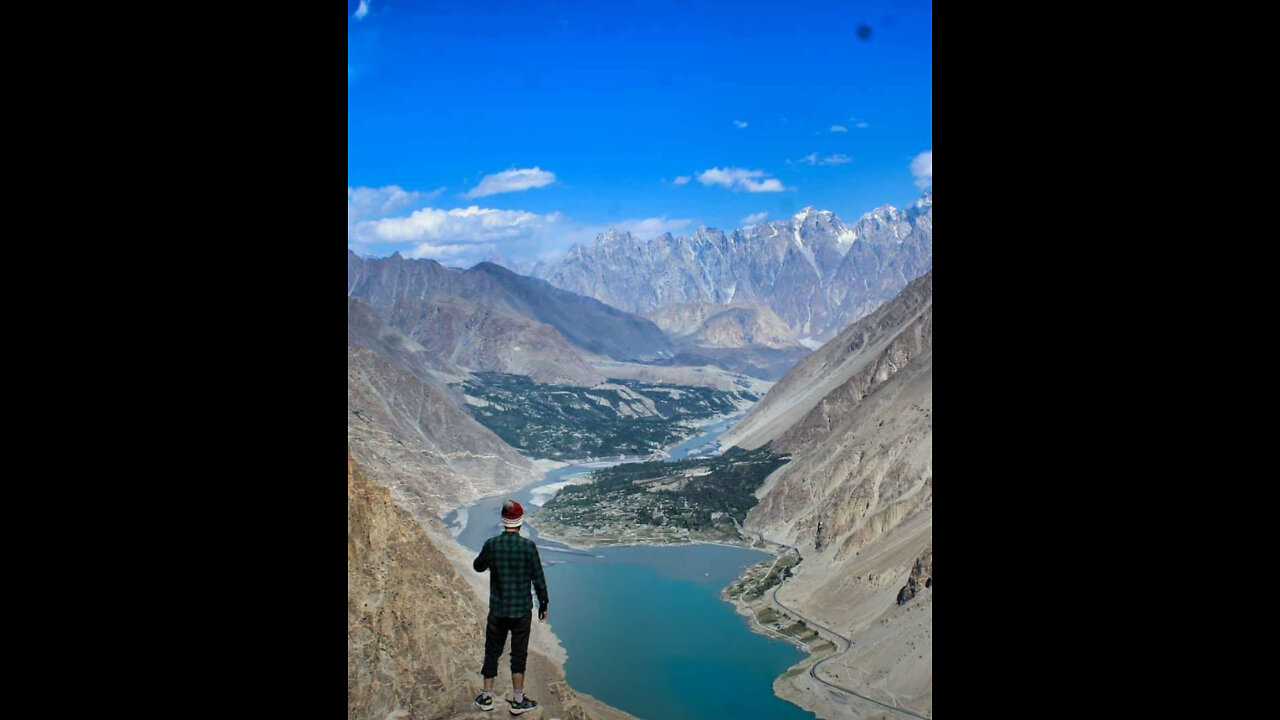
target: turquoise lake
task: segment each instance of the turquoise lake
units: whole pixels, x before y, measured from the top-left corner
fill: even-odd
[[[748,566],[771,557],[767,553],[745,548],[704,544],[673,546],[614,546],[581,552],[538,538],[536,530],[527,523],[523,533],[537,542],[544,562],[550,600],[549,623],[568,653],[565,671],[568,682],[576,689],[645,720],[718,720],[731,713],[772,720],[812,720],[817,716],[773,695],[772,680],[805,656],[796,646],[752,632],[746,619],[718,594]],[[539,481],[505,496],[485,498],[444,516],[459,543],[477,553],[485,539],[502,532],[497,519],[503,498],[512,497],[529,509],[537,506],[537,488],[587,471],[591,468],[567,467],[549,472]],[[734,417],[707,428],[669,453],[674,459],[715,450],[714,439],[739,418]],[[499,666],[501,672],[509,672],[505,652]]]
[[[811,720],[816,716],[773,695],[772,680],[805,656],[794,646],[756,634],[718,593],[748,566],[770,556],[749,549],[707,545],[674,547],[618,547],[599,549],[599,562],[565,562],[545,569],[551,601],[548,620],[569,654],[564,670],[571,686],[645,720],[722,719],[729,714],[781,720]]]

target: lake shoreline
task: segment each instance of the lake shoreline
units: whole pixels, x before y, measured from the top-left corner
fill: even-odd
[[[545,532],[539,529],[533,521],[529,520],[525,522],[538,532],[538,539],[544,539],[577,551],[586,552],[597,549],[609,547],[675,547],[688,545],[703,544],[742,548],[760,551],[772,555],[779,556],[784,553],[777,553],[762,547],[756,546],[747,541],[739,542],[722,541],[703,539],[682,540],[669,542],[640,540],[633,541],[585,543],[578,539],[570,540],[563,537]]]
[[[746,619],[747,628],[753,633],[777,641],[785,642],[806,655],[802,659],[774,678],[771,688],[775,697],[792,704],[806,711],[816,713],[815,708],[803,706],[791,692],[791,698],[779,691],[783,680],[807,671],[814,664],[830,656],[839,646],[819,630],[813,628],[773,601],[772,587],[754,604],[744,599],[742,595],[733,595],[728,591],[751,576],[756,564],[743,569],[743,573],[718,591],[721,600],[732,606],[736,614]],[[637,547],[676,547],[702,544],[756,550],[772,556],[775,562],[791,553],[791,548],[767,541],[767,544],[778,545],[784,549],[775,550],[755,545],[755,540],[744,539],[740,542],[732,542],[696,539],[671,542],[642,541],[589,543],[575,542],[539,531],[539,537],[582,553],[587,553],[604,548]],[[778,615],[800,623],[816,634],[816,638],[806,641],[767,626],[761,622],[757,613],[758,608],[770,608]],[[831,648],[822,647],[830,642]]]

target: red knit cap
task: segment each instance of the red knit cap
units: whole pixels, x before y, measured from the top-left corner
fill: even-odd
[[[519,503],[513,500],[508,500],[503,504],[502,517],[502,522],[505,527],[509,528],[520,527],[522,524],[523,508]]]

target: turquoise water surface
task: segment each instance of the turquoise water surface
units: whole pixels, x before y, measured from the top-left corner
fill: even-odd
[[[729,715],[776,720],[811,720],[816,716],[773,695],[772,680],[805,656],[794,646],[751,632],[748,621],[718,596],[720,590],[735,579],[746,566],[770,557],[758,551],[710,544],[672,547],[614,547],[595,550],[604,557],[592,563],[575,559],[545,569],[551,603],[548,620],[567,650],[566,677],[573,687],[645,720],[721,720]]]

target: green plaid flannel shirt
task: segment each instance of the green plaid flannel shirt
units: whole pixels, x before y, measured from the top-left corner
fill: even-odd
[[[524,617],[532,608],[531,582],[536,591],[540,606],[540,612],[546,610],[548,603],[548,593],[540,557],[535,542],[518,534],[505,532],[486,541],[479,556],[474,560],[473,567],[478,572],[490,571],[490,614],[496,617],[511,618]]]

